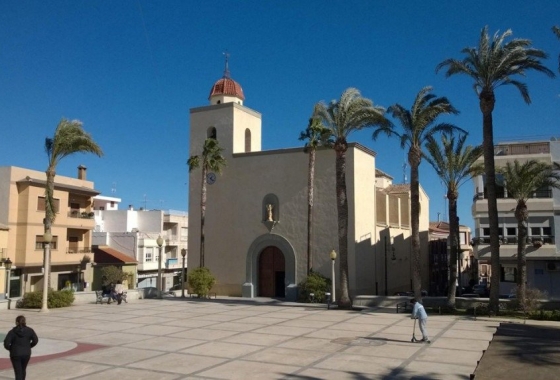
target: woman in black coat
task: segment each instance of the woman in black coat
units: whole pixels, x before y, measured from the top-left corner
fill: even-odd
[[[26,325],[26,321],[25,316],[21,315],[16,318],[16,326],[6,335],[4,342],[4,346],[6,350],[10,351],[10,357],[15,374],[15,380],[25,380],[26,376],[26,368],[31,356],[31,348],[37,345],[38,341],[38,338],[34,330]]]

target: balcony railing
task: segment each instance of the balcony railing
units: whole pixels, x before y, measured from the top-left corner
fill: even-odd
[[[542,236],[538,236],[528,236],[526,242],[527,245],[536,244],[539,240],[543,244],[555,244],[555,236],[550,235]],[[499,237],[500,245],[517,245],[518,241],[517,236],[507,236],[505,237]],[[484,236],[482,237],[476,237],[472,239],[473,245],[485,245],[490,244],[490,236]]]
[[[167,258],[165,265],[167,270],[168,269],[174,267],[176,267],[179,263],[177,258],[170,258],[168,260]]]
[[[77,210],[72,210],[68,212],[68,217],[73,218],[89,219],[93,219],[94,217],[94,212],[81,211]]]
[[[90,253],[92,252],[90,247],[80,247],[78,248],[67,248],[66,254],[77,254]]]

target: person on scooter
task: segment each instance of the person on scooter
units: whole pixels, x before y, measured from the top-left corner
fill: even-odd
[[[427,321],[427,314],[422,304],[418,302],[414,299],[411,299],[410,302],[413,306],[411,317],[413,319],[418,319],[419,323],[419,327],[423,337],[421,341],[428,343],[430,343],[426,327]]]

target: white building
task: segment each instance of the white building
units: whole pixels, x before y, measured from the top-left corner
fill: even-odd
[[[244,95],[241,86],[230,78],[227,68],[225,75],[213,85],[209,97],[210,105],[190,109],[190,155],[199,155],[207,137],[217,138],[228,164],[221,176],[208,172],[205,229],[205,265],[216,277],[218,281],[214,289],[218,294],[249,297],[284,297],[294,301],[297,297],[298,284],[306,278],[307,258],[307,194],[308,156],[302,147],[261,151],[261,114],[243,105]],[[346,179],[349,211],[348,252],[350,290],[352,296],[360,294],[390,294],[411,289],[410,230],[410,185],[393,185],[391,177],[376,169],[376,153],[360,144],[350,143],[346,156]],[[335,181],[335,155],[333,150],[322,149],[317,152],[315,175],[313,255],[313,270],[330,277],[331,261],[328,254],[333,250],[338,250],[338,232]],[[189,235],[189,268],[200,266],[200,222],[201,170],[191,171],[189,179],[189,212],[191,219]],[[425,192],[421,189],[422,275],[426,289],[428,278],[427,241],[429,200]]]
[[[538,189],[527,203],[529,215],[528,225],[527,264],[527,279],[529,287],[534,287],[547,292],[550,297],[560,298],[560,244],[556,236],[560,236],[560,189]],[[500,292],[507,295],[515,288],[517,272],[517,221],[515,217],[516,200],[508,197],[507,192],[503,186],[498,186],[498,208],[501,245],[499,254],[501,267],[500,275]],[[475,196],[473,200],[472,212],[475,223],[475,253],[478,257],[481,282],[490,282],[491,273],[490,258],[488,210],[484,176],[480,176],[475,179]],[[522,162],[532,159],[548,163],[560,163],[560,141],[554,140],[549,141],[517,142],[508,142],[500,143],[495,146],[495,166],[498,168],[516,160]]]
[[[158,269],[161,265],[162,277],[162,289],[166,290],[179,283],[181,277],[182,263],[181,249],[187,251],[188,229],[188,216],[186,212],[173,210],[134,210],[131,205],[126,211],[117,209],[121,198],[99,196],[94,198],[95,228],[93,235],[93,244],[100,248],[109,247],[130,256],[135,257],[138,262],[137,287],[157,287],[157,281]],[[157,240],[160,235],[164,242],[161,248],[161,264],[159,258],[160,248],[157,244]]]

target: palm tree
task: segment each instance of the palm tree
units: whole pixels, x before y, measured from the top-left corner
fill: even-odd
[[[457,200],[459,196],[459,188],[468,180],[475,176],[482,174],[483,170],[483,164],[475,164],[476,160],[483,154],[482,145],[474,147],[470,145],[464,146],[468,134],[462,134],[456,142],[455,136],[448,134],[442,134],[441,139],[441,147],[433,136],[429,136],[425,145],[427,152],[426,159],[434,169],[441,180],[446,186],[450,221],[449,224],[449,234],[451,243],[450,260],[450,274],[448,292],[448,306],[455,308],[456,283],[458,270],[457,266],[460,243],[458,238],[459,234],[459,226],[457,214]]]
[[[221,173],[224,166],[226,166],[226,160],[222,155],[223,148],[220,147],[218,141],[213,138],[207,138],[204,143],[204,144],[201,156],[195,155],[191,156],[188,160],[189,172],[191,172],[202,165],[201,197],[201,201],[200,205],[201,209],[200,251],[200,260],[199,267],[205,267],[204,258],[204,249],[205,237],[204,232],[207,189],[207,174],[211,172]]]
[[[515,199],[517,203],[515,210],[515,215],[518,224],[517,241],[518,250],[517,255],[517,283],[518,299],[524,304],[526,293],[526,284],[527,280],[526,265],[526,246],[527,232],[528,210],[527,202],[537,190],[544,188],[555,188],[560,189],[560,173],[555,171],[555,169],[552,165],[534,160],[527,161],[521,164],[517,159],[513,163],[507,162],[505,166],[499,169],[504,179],[504,186],[509,196]]]
[[[349,88],[342,93],[340,100],[332,100],[328,106],[324,102],[316,103],[314,115],[320,119],[325,127],[329,129],[334,142],[333,146],[336,156],[336,188],[338,223],[338,232],[340,267],[340,286],[341,290],[338,301],[339,307],[351,308],[351,300],[349,296],[348,259],[348,204],[346,186],[346,153],[348,146],[347,137],[353,132],[368,127],[386,127],[391,124],[384,116],[384,107],[375,106],[371,100],[361,96],[359,89]]]
[[[377,138],[379,134],[384,133],[397,136],[400,140],[401,149],[408,146],[408,162],[410,166],[411,216],[411,231],[413,279],[413,288],[416,300],[421,300],[420,245],[419,220],[420,215],[419,186],[419,168],[423,154],[422,145],[426,142],[428,137],[440,132],[450,133],[456,130],[462,130],[454,125],[447,123],[434,124],[438,117],[445,114],[457,114],[458,112],[445,97],[437,97],[431,93],[432,87],[426,86],[418,92],[410,111],[399,104],[392,105],[386,111],[399,121],[402,127],[402,132],[397,132],[392,126],[377,129],[373,135],[373,139]]]
[[[553,26],[552,29],[554,34],[560,39],[560,28],[557,26]],[[559,61],[559,67],[558,69],[560,73],[560,54],[558,59]]]
[[[104,154],[101,149],[88,133],[83,130],[81,121],[75,120],[68,120],[63,118],[58,124],[53,137],[47,137],[45,140],[45,148],[48,158],[48,166],[46,172],[45,207],[44,232],[51,235],[51,228],[56,216],[54,192],[54,181],[56,174],[56,169],[59,162],[65,157],[77,153],[93,153],[100,157]],[[46,249],[44,269],[43,310],[47,311],[47,295],[50,272],[50,258],[49,249]]]
[[[313,211],[314,193],[314,178],[316,154],[316,149],[320,146],[331,146],[330,136],[331,130],[323,126],[323,125],[318,118],[310,118],[308,128],[300,134],[299,140],[306,141],[305,146],[305,152],[309,153],[308,174],[308,214],[307,237],[307,275],[309,276],[313,267],[312,244]]]
[[[483,118],[483,146],[489,221],[491,257],[491,269],[493,274],[500,273],[499,252],[499,235],[494,156],[493,125],[492,115],[495,104],[495,89],[500,86],[507,85],[513,85],[519,90],[525,102],[529,104],[531,100],[525,83],[511,78],[516,75],[524,76],[528,70],[542,72],[551,77],[555,76],[550,70],[541,64],[541,60],[547,57],[546,53],[531,46],[531,41],[526,39],[513,39],[506,41],[512,34],[511,29],[501,34],[495,33],[491,40],[488,34],[488,26],[481,30],[478,47],[466,47],[461,51],[466,55],[463,60],[448,59],[440,63],[436,68],[436,72],[443,68],[447,68],[445,75],[449,77],[456,74],[465,74],[474,80],[474,88],[479,99],[479,105]],[[495,275],[491,277],[490,312],[498,313],[499,299],[499,277]]]

